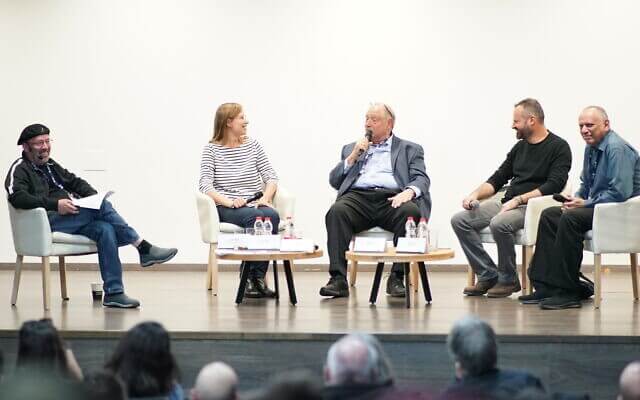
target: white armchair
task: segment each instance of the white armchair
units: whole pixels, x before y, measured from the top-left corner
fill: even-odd
[[[637,255],[640,251],[640,195],[621,203],[609,203],[595,205],[592,230],[588,231],[585,235],[584,245],[586,250],[594,253],[594,307],[599,309],[601,302],[601,255],[607,253],[630,253],[630,261],[633,295],[634,299],[638,301]]]
[[[65,256],[93,254],[97,252],[96,243],[83,235],[74,235],[58,232],[51,232],[49,221],[45,209],[39,208],[29,210],[17,209],[8,203],[14,246],[17,255],[11,301],[12,306],[16,304],[24,256],[42,257],[42,265],[43,303],[45,311],[50,309],[50,256],[59,256],[59,267],[62,300],[68,300],[66,282]]]
[[[547,208],[562,205],[553,199],[551,195],[548,195],[530,199],[527,203],[525,216],[524,227],[515,233],[515,244],[522,246],[521,283],[522,293],[526,294],[530,294],[532,289],[528,279],[527,272],[533,253],[533,248],[536,244],[537,234],[541,213]],[[496,243],[489,227],[488,226],[479,232],[483,243]],[[469,266],[468,271],[468,286],[475,285],[475,274]],[[570,189],[568,186],[563,193],[567,193]]]
[[[244,228],[233,224],[220,222],[219,217],[215,203],[209,196],[200,192],[196,192],[196,201],[202,241],[206,244],[209,244],[209,253],[206,280],[206,286],[208,290],[212,290],[212,295],[217,295],[218,289],[218,269],[217,260],[215,254],[219,233],[239,233],[244,231]],[[283,229],[286,222],[286,217],[293,217],[295,205],[295,198],[285,187],[279,186],[273,200],[273,204],[281,219],[280,223],[279,230]]]

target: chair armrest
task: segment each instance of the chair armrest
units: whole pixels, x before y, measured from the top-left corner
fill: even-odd
[[[31,256],[49,256],[52,250],[52,234],[46,210],[43,208],[37,208],[28,210],[15,208],[10,204],[8,204],[15,251],[18,255]]]
[[[217,243],[217,240],[219,232],[220,220],[214,200],[205,194],[196,191],[196,202],[199,220],[201,235],[201,240],[205,243],[211,244],[212,243]]]
[[[273,202],[274,206],[278,213],[281,221],[285,221],[287,217],[294,217],[295,202],[295,198],[286,188],[282,186],[278,186]]]
[[[532,198],[527,202],[524,225],[524,239],[527,245],[536,245],[538,226],[542,212],[549,207],[560,206],[560,202],[555,201],[551,195]]]
[[[597,254],[608,253],[636,253],[640,252],[640,195],[621,203],[612,203],[598,204],[595,206],[593,218],[593,231],[592,246],[593,252]]]

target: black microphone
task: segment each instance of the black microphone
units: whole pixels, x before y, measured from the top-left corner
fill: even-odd
[[[246,200],[246,203],[250,203],[256,200],[257,200],[263,196],[263,192],[261,191],[257,192],[253,195],[253,196]]]
[[[366,137],[369,142],[373,141],[372,140],[372,130],[368,129],[367,129],[365,133],[365,139]],[[359,153],[359,156],[363,154],[364,152],[364,150],[362,149],[360,149],[358,155]]]

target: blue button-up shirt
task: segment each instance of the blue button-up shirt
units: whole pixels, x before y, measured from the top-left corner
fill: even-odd
[[[591,207],[600,203],[621,202],[640,194],[640,158],[637,151],[628,143],[611,129],[596,146],[587,146],[584,153],[583,170],[580,178],[581,184],[576,196],[585,199],[585,207]]]

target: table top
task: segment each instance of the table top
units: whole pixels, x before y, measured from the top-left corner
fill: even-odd
[[[420,262],[442,260],[450,259],[454,257],[454,251],[448,248],[436,249],[427,253],[396,253],[395,248],[391,247],[385,253],[359,252],[348,251],[345,253],[347,260],[360,261],[385,262]]]
[[[257,261],[288,260],[319,258],[323,256],[323,252],[320,248],[312,252],[282,252],[277,250],[257,251],[237,251],[229,250],[229,253],[223,254],[216,254],[216,258],[223,260]]]

